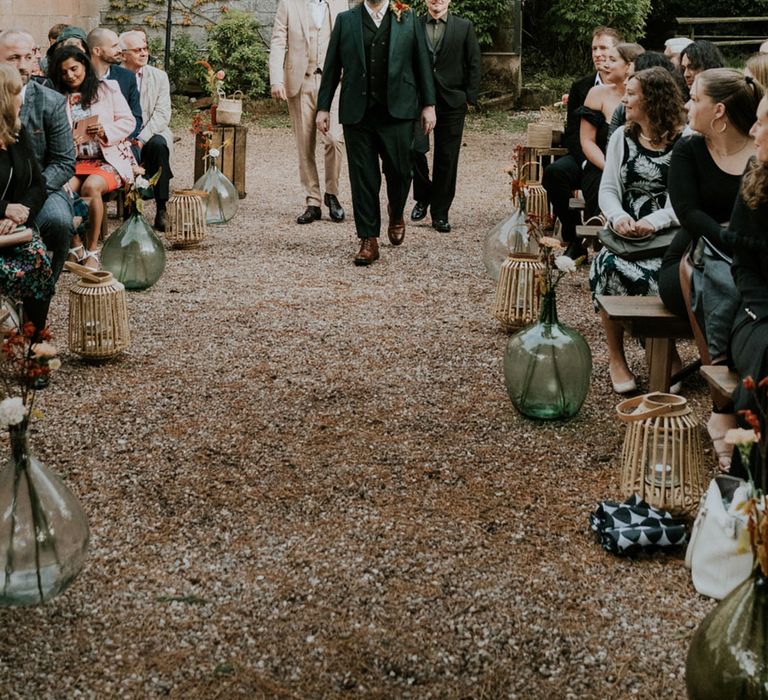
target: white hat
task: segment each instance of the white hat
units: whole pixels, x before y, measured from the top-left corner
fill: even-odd
[[[673,54],[680,54],[684,48],[694,41],[687,37],[674,37],[665,41],[665,47],[669,49]]]

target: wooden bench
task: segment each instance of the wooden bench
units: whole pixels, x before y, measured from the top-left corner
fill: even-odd
[[[738,385],[740,380],[739,376],[725,365],[705,365],[701,367],[700,372],[707,382],[713,391],[726,401],[730,400],[731,395]]]
[[[591,245],[594,250],[599,242],[598,235],[599,231],[604,227],[596,225],[576,225],[576,235],[577,239],[583,240],[586,245]]]
[[[633,336],[645,338],[649,369],[649,390],[667,392],[672,384],[671,369],[675,338],[692,338],[692,332],[689,321],[675,315],[666,308],[658,296],[597,296],[597,303],[610,320],[618,322]]]
[[[766,40],[767,33],[746,36],[739,34],[711,34],[695,35],[695,27],[700,25],[704,26],[713,25],[720,28],[724,25],[736,25],[741,26],[760,23],[765,25],[768,32],[768,17],[677,17],[676,22],[681,26],[688,27],[688,35],[692,40],[701,39],[706,39],[717,45],[724,46],[729,46],[759,44]]]

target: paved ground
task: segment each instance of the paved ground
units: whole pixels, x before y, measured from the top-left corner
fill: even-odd
[[[485,274],[480,253],[485,232],[510,210],[505,166],[515,138],[507,133],[467,133],[451,235],[439,235],[426,226],[410,227],[399,250],[384,243],[380,262],[368,269],[353,268],[354,226],[323,221],[304,228],[291,223],[302,209],[290,132],[284,128],[253,128],[249,134],[248,193],[234,222],[214,229],[200,250],[169,251],[167,271],[155,288],[128,296],[135,341],[122,359],[93,367],[64,352],[64,366],[40,402],[46,416],[37,423],[32,442],[44,462],[57,468],[81,499],[90,517],[93,544],[86,568],[69,592],[40,609],[0,611],[0,684],[3,696],[18,698],[313,698],[318,697],[549,698],[684,697],[684,659],[691,631],[713,604],[694,593],[679,556],[622,561],[604,553],[592,539],[586,519],[598,500],[617,497],[620,440],[599,326],[590,306],[585,272],[562,283],[559,317],[585,334],[594,352],[593,389],[579,416],[567,423],[531,423],[515,413],[504,391],[501,360],[506,338],[490,315],[495,285]],[[191,137],[184,133],[175,161],[176,187],[191,186]],[[59,345],[66,346],[67,276],[51,309]],[[685,388],[702,419],[707,409],[703,384],[697,379]],[[634,346],[631,360],[642,374],[642,357]],[[345,180],[340,201],[350,209],[349,188]]]

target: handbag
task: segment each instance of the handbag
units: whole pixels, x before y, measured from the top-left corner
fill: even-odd
[[[238,90],[230,97],[219,97],[218,106],[216,114],[216,118],[217,124],[231,126],[240,124],[242,115],[242,103],[243,95],[242,91]]]
[[[745,480],[726,475],[719,475],[712,480],[703,498],[694,524],[686,553],[685,564],[691,571],[694,588],[701,594],[717,599],[723,598],[751,575],[754,563],[752,551],[740,552],[741,534],[747,527],[747,516],[736,511],[736,507],[750,496],[750,486]]]

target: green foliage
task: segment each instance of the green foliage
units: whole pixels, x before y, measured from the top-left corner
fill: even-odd
[[[175,36],[172,40],[168,72],[169,78],[178,93],[189,81],[200,74],[199,67],[194,63],[202,57],[199,48],[189,34],[182,32]]]
[[[228,94],[240,89],[245,96],[254,98],[266,93],[269,81],[268,76],[268,55],[259,31],[260,24],[250,15],[243,12],[230,11],[223,15],[217,24],[209,28],[208,49],[208,61],[215,70],[223,69],[225,73],[225,90]]]
[[[472,21],[480,44],[484,47],[490,47],[493,42],[493,30],[499,25],[499,21],[502,15],[511,11],[512,3],[508,0],[452,0],[450,7],[450,12]],[[426,14],[426,6],[424,0],[418,0],[413,5],[419,14]]]

